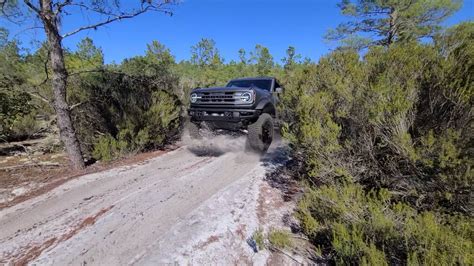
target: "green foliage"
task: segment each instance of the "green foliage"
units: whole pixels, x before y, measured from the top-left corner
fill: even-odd
[[[38,121],[36,119],[36,114],[34,113],[29,113],[23,116],[19,116],[12,122],[10,132],[10,137],[14,139],[21,139],[28,138],[34,135],[38,131],[39,127]]]
[[[258,44],[253,51],[238,50],[239,60],[225,63],[212,39],[203,39],[191,48],[192,58],[177,63],[169,49],[157,41],[150,42],[144,55],[126,59],[120,64],[104,65],[103,52],[88,38],[81,41],[75,51],[65,51],[68,73],[68,102],[72,107],[72,118],[84,152],[100,160],[108,161],[149,149],[161,148],[178,136],[189,93],[193,87],[223,86],[228,80],[237,77],[269,75],[278,77],[286,90],[280,97],[279,115],[284,121],[282,132],[301,167],[297,173],[308,187],[295,215],[300,221],[302,230],[318,248],[318,253],[328,254],[341,264],[473,264],[473,225],[471,200],[474,177],[474,150],[472,136],[472,107],[474,99],[474,23],[466,22],[440,32],[439,24],[459,7],[459,1],[448,0],[358,1],[343,0],[339,8],[353,20],[339,26],[329,37],[341,40],[349,47],[340,47],[315,63],[298,55],[294,47],[288,47],[282,66],[276,64],[268,48]],[[8,32],[0,28],[0,138],[8,140],[27,137],[37,131],[36,117],[48,116],[54,113],[50,105],[52,97],[47,47],[44,43],[34,54],[20,55],[18,44],[8,39]],[[264,249],[264,238],[277,248],[291,247],[291,238],[288,232],[274,230],[266,235],[259,229],[253,236],[260,249]],[[417,40],[434,35],[433,43],[420,44]],[[362,57],[356,49],[369,47]],[[364,38],[375,31],[374,39]]]
[[[135,153],[144,149],[150,142],[155,143],[156,139],[151,139],[151,138],[146,129],[142,129],[136,133],[133,128],[127,127],[123,127],[119,132],[116,138],[110,135],[102,135],[98,137],[94,145],[92,153],[93,157],[99,160],[110,161],[131,154]],[[128,126],[134,126],[129,124]]]
[[[217,48],[214,40],[210,39],[203,38],[195,45],[191,47],[191,62],[196,65],[202,67],[210,66],[214,67],[219,65],[222,63],[222,59],[220,57],[219,52]]]
[[[7,140],[12,140],[27,137],[33,129],[29,126],[32,126],[31,119],[33,115],[29,115],[33,108],[30,95],[23,89],[26,85],[26,75],[24,69],[25,62],[19,53],[19,48],[17,42],[8,40],[8,32],[5,30],[1,30],[0,51],[0,113],[0,137],[2,141]]]
[[[260,228],[254,232],[252,236],[253,240],[255,240],[256,245],[257,243],[258,250],[263,250],[265,249],[265,245],[264,240],[265,242],[265,237],[262,229]]]
[[[79,136],[85,137],[90,136],[91,132],[100,131],[109,133],[117,141],[108,141],[109,145],[102,145],[110,148],[114,158],[143,150],[162,147],[177,135],[181,119],[181,104],[175,95],[167,91],[156,88],[152,79],[141,76],[131,76],[120,74],[106,73],[107,77],[97,83],[90,84],[85,87],[91,94],[92,101],[80,109],[88,109],[93,116],[76,116],[77,123],[85,124],[84,128],[88,130]],[[104,154],[98,151],[93,154]],[[105,137],[100,136],[99,140]]]
[[[109,135],[105,135],[107,136],[100,136],[94,146],[94,149],[92,154],[96,159],[106,161],[110,161],[113,159],[117,158],[120,154],[120,150],[118,146],[118,143],[116,139]]]
[[[67,54],[66,59],[69,71],[76,74],[70,76],[68,101],[75,107],[72,112],[73,118],[82,149],[85,153],[106,161],[145,150],[159,148],[170,142],[178,134],[181,118],[181,103],[178,98],[179,90],[179,80],[174,71],[175,64],[174,59],[169,50],[157,41],[152,42],[148,47],[145,56],[139,56],[127,59],[120,65],[103,66],[102,50],[96,47],[90,39],[85,39],[79,44],[76,52]]]
[[[291,236],[290,236],[289,232],[281,230],[275,230],[275,229],[270,231],[268,235],[268,239],[271,245],[277,248],[281,248],[281,249],[292,246]]]
[[[296,50],[295,47],[291,46],[289,46],[286,52],[286,57],[282,59],[282,61],[284,65],[284,69],[288,71],[289,70],[299,63],[298,60],[302,59],[300,54],[296,54]]]
[[[255,51],[251,53],[251,61],[255,62],[256,72],[259,76],[268,76],[271,71],[274,65],[274,63],[273,58],[269,51],[269,49],[261,45],[257,44],[255,47]]]
[[[282,134],[290,141],[296,159],[302,162],[301,174],[310,185],[298,208],[296,215],[304,232],[318,245],[323,245],[323,250],[335,253],[337,262],[379,265],[388,263],[433,264],[437,263],[469,265],[473,263],[472,229],[472,218],[470,212],[470,192],[473,186],[472,106],[474,89],[471,73],[474,65],[474,23],[463,23],[436,37],[435,44],[399,43],[386,47],[371,47],[362,59],[352,50],[340,49],[321,59],[318,64],[297,67],[288,71],[284,78],[286,91],[282,98],[283,119],[287,122]]]
[[[167,67],[171,66],[176,63],[175,62],[174,56],[172,55],[170,50],[158,41],[155,40],[151,42],[153,43],[147,45],[147,48],[146,57],[156,64],[158,64]]]
[[[8,30],[2,27],[0,27],[0,47],[4,47],[7,44],[8,40],[8,34],[9,36]]]
[[[440,24],[442,22],[461,7],[462,1],[458,0],[381,0],[377,1],[369,0],[342,0],[338,5],[343,15],[351,17],[351,21],[340,24],[336,29],[333,29],[328,32],[326,38],[330,40],[335,40],[342,41],[343,45],[358,49],[373,45],[389,45],[400,41],[404,42],[417,40],[426,37],[431,37],[441,29]]]
[[[29,103],[30,98],[28,94],[24,93],[20,93],[2,88],[0,88],[0,97],[2,100],[0,103],[0,138],[5,139],[15,138],[12,134],[12,126],[13,124],[31,111],[31,107]]]
[[[285,248],[292,248],[293,244],[290,233],[284,230],[272,229],[267,233],[269,234],[264,234],[263,229],[260,228],[253,233],[252,238],[256,243],[259,250],[265,250],[265,240],[274,248],[284,249]]]
[[[95,46],[92,39],[88,38],[85,38],[78,43],[76,52],[69,54],[66,58],[66,62],[68,69],[72,74],[79,71],[94,70],[100,69],[104,65],[103,53],[102,49]]]
[[[406,182],[399,176],[410,176],[409,182],[417,182],[428,179],[439,182],[434,186],[425,185],[417,194],[426,194],[425,204],[435,204],[443,198],[435,197],[446,193],[460,196],[453,201],[463,200],[465,205],[467,200],[460,191],[464,191],[472,182],[469,173],[472,162],[463,151],[469,142],[464,124],[468,123],[469,101],[459,101],[453,105],[451,100],[437,98],[446,95],[444,86],[438,90],[439,84],[451,84],[452,75],[451,68],[443,68],[451,75],[446,75],[439,71],[441,66],[446,64],[451,65],[451,58],[441,54],[435,47],[416,44],[407,44],[402,46],[396,45],[389,49],[377,47],[370,50],[362,61],[352,51],[338,51],[320,60],[319,64],[306,69],[301,75],[287,78],[288,83],[286,92],[282,99],[285,120],[289,121],[283,131],[284,136],[289,139],[298,156],[304,163],[308,175],[324,183],[340,179],[347,179],[347,172],[357,180],[373,182],[374,186],[396,187],[399,182]],[[462,94],[469,99],[473,98],[472,82],[464,80],[471,77],[463,71],[457,75],[456,84],[467,84]],[[430,110],[444,109],[443,116],[434,112],[426,113]],[[428,89],[431,98],[423,97]],[[353,164],[362,160],[364,164]],[[439,80],[440,76],[449,80]]]
[[[376,265],[385,265],[389,262],[417,260],[420,264],[432,264],[436,262],[443,264],[454,264],[469,265],[473,263],[472,221],[461,216],[454,216],[438,217],[432,212],[419,212],[404,203],[396,203],[391,200],[391,194],[385,189],[366,192],[363,186],[356,184],[344,184],[337,186],[325,186],[315,189],[309,189],[300,202],[297,214],[306,233],[307,228],[311,228],[309,235],[315,237],[325,235],[330,238],[332,248],[336,253],[338,262],[345,263],[355,262]],[[315,227],[313,222],[301,218],[309,215],[323,225]]]
[[[145,113],[146,125],[146,129],[147,135],[153,142],[151,143],[164,143],[169,133],[174,130],[176,134],[179,126],[180,111],[181,111],[179,104],[180,104],[175,97],[164,91],[157,91],[152,93],[152,104],[149,109]],[[141,134],[145,134],[144,132]]]

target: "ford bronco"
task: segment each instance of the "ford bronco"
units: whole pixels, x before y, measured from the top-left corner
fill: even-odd
[[[272,77],[259,77],[255,78],[240,78],[229,81],[225,87],[203,88],[197,88],[192,90],[190,94],[190,107],[187,112],[190,118],[189,131],[192,138],[201,138],[200,130],[204,124],[211,130],[221,130],[247,133],[247,147],[259,152],[264,153],[270,145],[274,136],[274,120],[276,116],[276,105],[278,101],[278,96],[283,90],[276,79]]]

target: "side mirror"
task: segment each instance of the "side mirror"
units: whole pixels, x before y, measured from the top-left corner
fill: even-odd
[[[279,93],[277,94],[283,93],[283,89],[284,88],[279,87],[275,88],[275,93]]]

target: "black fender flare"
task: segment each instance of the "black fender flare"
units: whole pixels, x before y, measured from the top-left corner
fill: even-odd
[[[277,115],[276,114],[276,110],[272,102],[268,99],[262,99],[257,105],[256,109],[262,111],[262,113],[268,113],[273,116]]]

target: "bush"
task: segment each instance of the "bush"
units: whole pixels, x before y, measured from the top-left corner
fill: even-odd
[[[9,136],[10,139],[24,139],[32,137],[37,132],[39,128],[38,121],[37,122],[35,113],[31,113],[23,116],[18,116],[15,120],[14,119],[11,125]]]
[[[144,112],[142,120],[137,123],[131,120],[127,120],[119,125],[117,136],[115,138],[109,134],[105,135],[99,136],[94,146],[92,154],[94,158],[109,161],[123,156],[127,154],[135,153],[146,149],[163,147],[165,143],[178,134],[178,129],[180,125],[180,109],[178,104],[173,97],[165,92],[160,91],[153,94],[153,102],[149,109]]]
[[[106,136],[101,136],[98,138],[93,150],[92,154],[96,159],[106,161],[110,161],[116,158],[120,155],[120,150],[118,146],[118,142],[113,137],[109,135],[104,135]]]
[[[281,230],[271,230],[268,235],[268,239],[271,245],[277,248],[282,248],[291,247],[292,245],[291,237],[289,233],[289,232]]]
[[[33,134],[37,126],[31,121],[34,117],[33,108],[29,102],[31,99],[28,94],[20,91],[15,86],[15,84],[4,84],[0,81],[0,97],[2,99],[0,102],[0,135],[1,141],[21,139]],[[0,80],[2,79],[2,76],[0,72]],[[12,88],[8,89],[10,85]]]
[[[265,239],[264,236],[263,231],[260,227],[257,231],[255,231],[252,237],[255,242],[257,246],[258,250],[262,250],[265,249],[265,242],[264,244]]]
[[[175,139],[178,135],[181,122],[181,104],[177,96],[170,92],[157,87],[155,78],[144,76],[131,76],[124,74],[105,71],[96,78],[82,79],[80,86],[90,100],[75,110],[73,116],[79,132],[84,151],[92,151],[92,155],[97,159],[109,160],[120,157],[126,154],[152,149],[161,148],[166,144]],[[97,132],[103,133],[94,139],[90,136],[97,136]],[[109,152],[112,156],[106,156]]]
[[[145,114],[145,127],[147,136],[149,140],[143,144],[157,147],[161,146],[168,140],[179,133],[178,129],[180,125],[180,111],[181,113],[180,103],[175,95],[173,95],[164,91],[157,91],[152,94],[152,104]]]
[[[390,193],[385,188],[378,191],[372,190],[368,194],[360,184],[346,184],[339,186],[323,186],[317,189],[309,189],[299,204],[297,215],[301,222],[305,233],[315,239],[328,237],[339,262],[346,264],[355,262],[360,263],[367,262],[372,265],[395,264],[403,261],[429,265],[436,263],[469,265],[474,262],[472,221],[461,216],[453,216],[439,217],[433,212],[419,212],[406,204],[392,201]],[[313,223],[313,219],[318,220],[318,227]]]
[[[439,36],[434,44],[403,43],[385,47],[372,47],[362,59],[352,50],[338,50],[321,59],[318,64],[300,66],[285,76],[286,90],[282,98],[283,119],[287,122],[282,133],[290,142],[295,158],[301,162],[300,175],[310,187],[300,203],[297,214],[303,230],[315,244],[327,252],[336,254],[337,260],[346,263],[355,262],[376,264],[417,262],[421,264],[432,264],[436,261],[446,264],[472,264],[472,231],[461,229],[472,223],[470,197],[474,182],[474,150],[472,138],[472,104],[474,100],[474,87],[471,73],[474,68],[474,23],[468,23],[447,31],[445,35]]]

